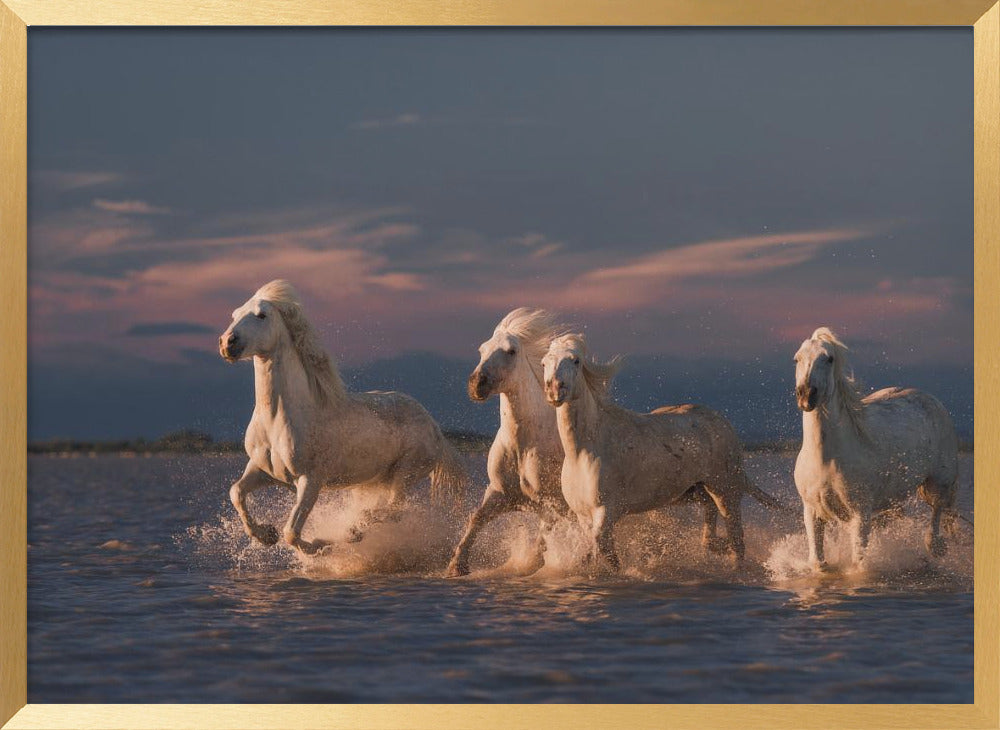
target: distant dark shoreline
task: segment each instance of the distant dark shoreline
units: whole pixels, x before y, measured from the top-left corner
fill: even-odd
[[[142,456],[156,454],[192,454],[213,455],[244,454],[243,442],[236,441],[216,441],[209,434],[192,430],[185,430],[166,435],[153,441],[142,438],[123,440],[93,441],[57,439],[29,443],[27,449],[28,454],[60,456],[81,455],[109,455]],[[446,431],[445,436],[463,453],[486,453],[494,436],[468,432]],[[799,449],[799,441],[748,441],[743,445],[747,452],[793,453]],[[959,440],[960,453],[973,453],[973,445],[971,441]]]
[[[244,454],[243,441],[216,440],[209,434],[192,430],[185,430],[168,434],[158,439],[152,440],[142,438],[122,440],[91,441],[68,439],[55,439],[28,443],[28,454],[45,455],[100,455],[107,454],[130,455],[165,454],[202,454],[211,455]],[[493,437],[481,434],[460,432],[445,432],[445,436],[461,451],[473,453],[488,450]]]

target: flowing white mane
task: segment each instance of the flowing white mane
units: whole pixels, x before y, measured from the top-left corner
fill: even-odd
[[[863,413],[863,398],[861,394],[861,387],[849,365],[847,354],[849,348],[827,327],[820,327],[813,332],[811,339],[826,343],[834,349],[833,369],[836,393],[844,407],[850,421],[860,435],[864,436],[868,435]]]
[[[506,333],[519,339],[533,371],[537,373],[540,362],[547,352],[551,341],[563,333],[565,329],[557,320],[554,314],[546,310],[521,307],[511,311],[500,322],[494,330],[494,336]]]
[[[296,351],[306,372],[310,387],[320,400],[327,403],[333,402],[345,395],[345,388],[335,364],[323,347],[314,329],[305,316],[296,292],[290,283],[284,280],[278,279],[267,283],[258,289],[254,297],[272,304],[280,314]]]
[[[608,400],[608,391],[613,380],[624,364],[624,358],[617,355],[605,363],[601,363],[591,357],[588,352],[585,337],[581,334],[576,333],[563,335],[555,339],[562,345],[574,350],[579,354],[581,363],[581,370],[586,383],[598,401]]]

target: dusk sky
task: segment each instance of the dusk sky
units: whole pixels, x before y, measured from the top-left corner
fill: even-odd
[[[262,283],[281,276],[299,288],[308,313],[354,388],[400,387],[421,398],[446,427],[486,431],[496,420],[496,405],[469,404],[461,379],[477,362],[476,348],[506,311],[521,305],[551,307],[585,330],[597,356],[632,355],[618,382],[622,399],[636,408],[696,399],[727,411],[745,437],[793,436],[799,425],[791,398],[793,353],[817,325],[830,325],[851,345],[858,371],[871,386],[918,384],[941,397],[965,434],[972,424],[972,34],[965,28],[897,30],[586,30],[573,31],[275,30],[31,30],[29,34],[29,438],[154,436],[189,425],[231,438],[242,429],[253,405],[250,368],[222,363],[215,345],[232,312]]]

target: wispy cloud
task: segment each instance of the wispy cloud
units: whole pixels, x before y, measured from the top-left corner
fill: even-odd
[[[119,173],[108,171],[74,171],[40,170],[31,173],[32,180],[55,191],[67,191],[112,184],[123,181],[125,177]]]
[[[861,228],[843,228],[763,235],[708,241],[672,248],[616,266],[597,269],[582,276],[581,282],[646,279],[672,280],[706,276],[722,277],[747,276],[797,265],[812,259],[825,245],[854,241],[872,235],[873,230]]]
[[[956,303],[964,295],[951,280],[889,280],[882,274],[856,267],[850,296],[840,284],[813,275],[774,277],[763,287],[761,277],[807,264],[828,248],[873,236],[877,228],[857,226],[707,240],[623,259],[620,248],[583,248],[537,229],[499,237],[464,228],[428,229],[404,208],[273,210],[192,222],[153,216],[131,216],[100,206],[88,206],[43,219],[33,226],[32,249],[47,252],[31,272],[31,306],[37,323],[32,342],[83,343],[97,341],[132,352],[136,337],[143,337],[143,357],[170,360],[183,346],[210,350],[230,311],[265,281],[279,277],[290,279],[303,294],[311,317],[339,333],[332,351],[359,359],[415,348],[461,354],[463,341],[475,342],[481,326],[517,306],[546,306],[593,326],[610,349],[697,355],[738,347],[750,353],[782,348],[820,324],[844,327],[857,334],[912,330],[920,320],[935,321],[952,330],[961,319]]]
[[[166,207],[155,206],[145,201],[139,200],[111,200],[99,198],[92,201],[93,207],[97,209],[115,213],[134,215],[163,215],[171,213],[170,209]]]
[[[404,112],[392,117],[384,118],[377,118],[362,120],[352,125],[353,129],[364,130],[374,130],[399,127],[408,127],[417,125],[426,122],[425,118],[419,114],[414,112]]]

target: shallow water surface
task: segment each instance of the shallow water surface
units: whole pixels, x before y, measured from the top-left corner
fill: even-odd
[[[921,543],[928,513],[921,503],[907,503],[901,517],[873,535],[867,574],[813,577],[806,569],[801,520],[746,504],[748,567],[737,574],[722,557],[704,555],[699,544],[699,514],[690,506],[625,520],[615,531],[625,569],[617,576],[579,564],[580,537],[567,521],[548,535],[540,558],[538,526],[529,515],[507,516],[482,533],[468,578],[448,581],[441,576],[464,516],[416,503],[400,521],[375,526],[359,544],[346,542],[347,530],[369,501],[364,495],[324,495],[305,532],[334,541],[329,552],[303,559],[287,548],[254,546],[242,533],[228,501],[228,486],[243,468],[237,457],[165,456],[130,458],[113,456],[89,458],[32,457],[29,462],[28,701],[34,702],[972,702],[972,529],[960,523],[943,560],[928,562]],[[788,455],[753,454],[747,466],[758,484],[791,504],[795,498]],[[279,523],[292,499],[278,488],[262,493],[250,509]],[[972,516],[972,457],[962,457],[959,503],[963,515]],[[845,561],[847,542],[834,532],[828,548],[833,563]],[[481,496],[484,467],[475,457],[476,484],[466,509]]]

